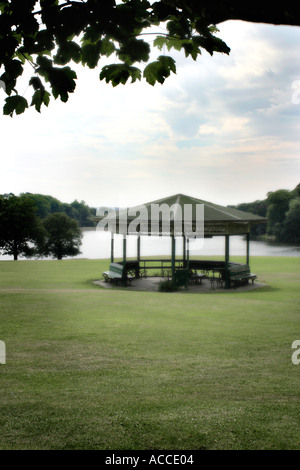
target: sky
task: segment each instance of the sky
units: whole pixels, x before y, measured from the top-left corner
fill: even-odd
[[[219,35],[232,50],[229,56],[217,53],[212,56],[205,52],[195,61],[185,58],[183,53],[165,53],[176,58],[177,74],[169,77],[163,85],[151,86],[144,81],[114,87],[99,80],[99,71],[75,66],[78,77],[75,93],[71,94],[67,103],[52,99],[48,108],[44,107],[39,115],[32,107],[22,115],[11,117],[0,115],[0,194],[29,192],[50,195],[64,202],[83,201],[91,207],[110,206],[128,207],[180,193],[222,205],[243,203],[266,198],[267,193],[281,188],[292,190],[300,181],[300,28],[229,21],[218,25]],[[30,101],[31,92],[24,75],[24,82],[19,92]],[[4,105],[5,94],[0,88],[0,108]],[[154,50],[153,59],[162,53]]]

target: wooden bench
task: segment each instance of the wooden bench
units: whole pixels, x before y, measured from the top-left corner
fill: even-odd
[[[250,267],[246,264],[230,263],[229,266],[229,280],[235,287],[242,284],[247,284],[251,278],[253,284],[258,275],[255,274],[250,272]]]
[[[252,284],[253,284],[256,278],[257,280],[257,275],[252,273],[248,273],[250,274],[238,274],[230,275],[230,280],[233,284],[235,287],[242,284],[247,284],[251,278]]]
[[[126,270],[123,265],[122,265],[118,263],[111,263],[109,267],[109,271],[106,271],[102,273],[105,282],[118,283],[125,285],[127,285],[127,281],[131,286],[131,281],[135,277],[131,275],[127,275]]]

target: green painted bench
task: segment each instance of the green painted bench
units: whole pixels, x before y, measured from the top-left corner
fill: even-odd
[[[134,276],[126,274],[126,270],[122,264],[116,263],[111,263],[109,267],[109,271],[106,271],[101,274],[104,278],[105,282],[118,283],[126,285],[128,281],[131,286],[131,282],[134,277]]]
[[[228,268],[229,278],[230,283],[233,283],[234,286],[237,286],[241,284],[246,284],[251,280],[253,284],[256,278],[258,278],[256,274],[250,272],[250,267],[246,264],[230,263]]]

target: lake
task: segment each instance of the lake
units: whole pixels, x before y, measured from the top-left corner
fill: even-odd
[[[97,231],[94,229],[83,230],[83,236],[81,250],[82,253],[74,258],[102,259],[105,258],[110,258],[111,237],[110,233]],[[279,256],[300,257],[300,246],[259,241],[253,241],[250,241],[250,256]],[[210,239],[190,241],[190,257],[198,255],[219,255],[224,256],[225,250],[225,241],[224,237],[214,237]],[[167,255],[171,253],[171,238],[147,237],[141,237],[141,257],[161,255]],[[246,256],[246,242],[243,236],[230,236],[230,255],[237,255]],[[129,236],[127,243],[127,257],[136,257],[136,236]],[[115,258],[122,258],[122,236],[118,235],[115,238]],[[182,254],[182,238],[178,237],[176,244],[176,255]],[[12,256],[2,255],[0,260],[12,260]]]
[[[84,231],[83,241],[81,249],[82,253],[76,258],[84,258],[95,259],[110,258],[111,234],[92,230]],[[300,246],[295,246],[254,240],[250,242],[250,256],[300,256]],[[213,237],[213,238],[202,240],[194,240],[190,241],[190,256],[197,255],[219,255],[224,256],[225,250],[225,241],[224,237]],[[171,253],[171,239],[159,237],[141,237],[141,257],[161,255],[166,255]],[[230,255],[246,255],[246,242],[243,236],[232,236],[230,239]],[[127,257],[136,257],[136,236],[129,236],[127,242]],[[122,236],[118,235],[115,238],[114,249],[116,258],[122,257],[122,245],[123,241]],[[179,237],[176,242],[176,254],[182,254],[182,238]]]

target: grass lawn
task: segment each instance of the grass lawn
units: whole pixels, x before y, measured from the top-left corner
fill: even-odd
[[[102,289],[92,283],[109,265],[109,260],[0,261],[0,339],[6,343],[6,365],[0,365],[1,391],[0,418],[0,449],[150,449],[194,449],[300,449],[300,413],[299,400],[300,366],[292,363],[292,342],[300,337],[300,258],[286,258],[252,257],[250,270],[258,274],[258,281],[267,283],[268,287],[246,292],[235,290],[222,293],[194,294],[188,292],[160,293]]]

